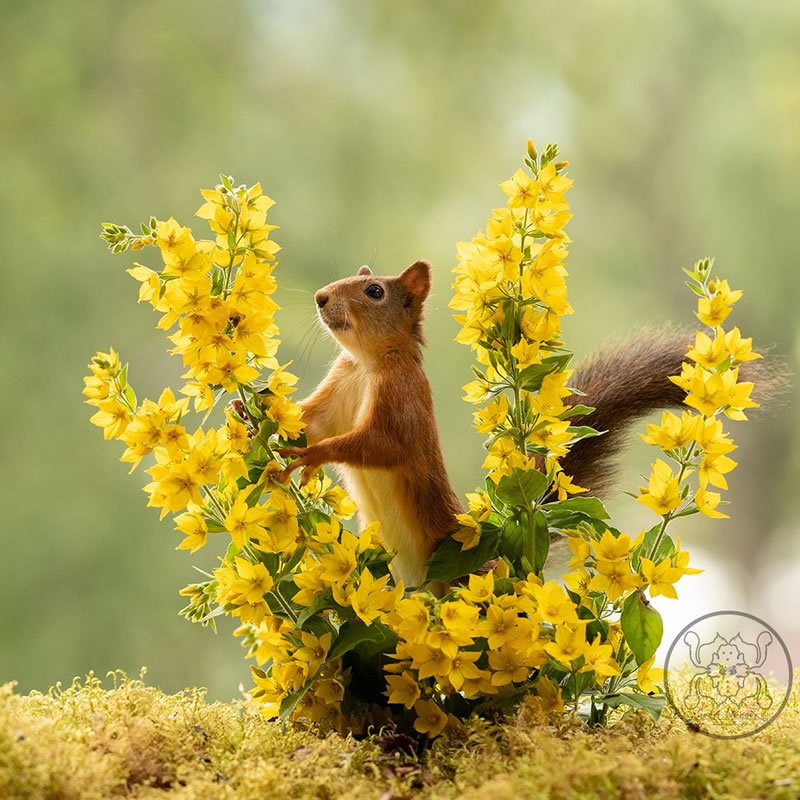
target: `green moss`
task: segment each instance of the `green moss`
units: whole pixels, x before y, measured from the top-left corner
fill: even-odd
[[[796,688],[782,716],[761,734],[740,740],[715,740],[690,731],[667,710],[657,725],[642,713],[624,718],[612,730],[588,731],[567,720],[556,726],[543,721],[533,700],[523,705],[516,717],[498,725],[477,719],[460,734],[438,739],[422,757],[409,756],[384,739],[356,740],[333,734],[322,739],[306,728],[269,722],[236,704],[206,703],[203,690],[194,689],[170,695],[118,674],[108,689],[92,676],[66,689],[21,696],[9,685],[0,688],[0,798],[48,798],[89,800],[108,797],[153,798],[356,798],[360,799],[449,798],[508,800],[515,798],[580,798],[618,796],[627,798],[714,797],[796,798],[800,787],[800,693]]]

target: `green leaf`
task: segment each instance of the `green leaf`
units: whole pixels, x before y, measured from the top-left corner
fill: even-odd
[[[651,551],[663,523],[659,522],[645,533],[642,543],[632,552],[631,563],[632,567],[636,572],[639,569],[642,556],[648,557],[647,554]],[[654,555],[652,559],[656,564],[667,556],[673,554],[675,547],[674,542],[668,534],[665,534],[660,542],[658,550]]]
[[[572,436],[568,443],[574,443],[583,439],[605,434],[608,431],[600,431],[588,426],[570,426],[567,430]]]
[[[550,533],[546,517],[541,511],[537,511],[534,516],[534,571],[540,576],[546,562],[549,550],[550,540]]]
[[[323,610],[338,607],[338,604],[334,601],[331,588],[316,596],[311,604],[302,611],[298,616],[296,626],[301,628],[308,619]]]
[[[628,597],[624,603],[620,621],[625,640],[633,653],[638,665],[642,664],[653,656],[662,640],[663,632],[663,622],[659,613],[649,604],[641,590],[637,590]]]
[[[545,475],[534,468],[525,470],[515,467],[510,475],[503,476],[497,484],[496,496],[507,505],[515,507],[519,506],[527,507],[545,492],[549,484]]]
[[[534,364],[527,367],[519,374],[519,379],[521,388],[527,391],[534,392],[539,390],[545,377],[549,374],[554,371],[553,365],[541,363],[542,364]]]
[[[569,408],[564,412],[559,415],[561,419],[565,419],[576,416],[583,416],[595,411],[594,407],[578,404]]]
[[[556,515],[560,512],[577,511],[584,513],[595,519],[602,520],[610,519],[610,515],[601,500],[591,497],[579,497],[542,505],[543,509]]]
[[[454,579],[471,573],[496,556],[501,531],[496,527],[481,523],[481,534],[479,542],[474,548],[465,551],[461,549],[461,543],[450,537],[444,539],[427,563],[428,570],[426,581],[448,582]]]
[[[509,517],[503,525],[499,546],[499,553],[513,564],[517,564],[523,553],[523,531],[516,517]]]
[[[662,695],[648,695],[636,693],[621,692],[593,698],[595,703],[602,704],[613,708],[617,708],[621,705],[626,705],[633,709],[643,709],[652,717],[654,721],[658,721],[661,713],[666,704],[666,697]]]
[[[234,557],[240,553],[241,549],[236,546],[232,541],[228,546],[224,560],[227,561],[232,561]]]
[[[508,299],[502,303],[504,318],[501,329],[501,334],[503,338],[512,343],[517,341],[518,337],[514,300]]]
[[[369,626],[360,619],[343,624],[328,654],[326,661],[330,661],[338,658],[362,644],[369,642],[377,645],[377,649],[381,649],[385,646],[389,647],[396,638],[392,632],[384,624],[375,621]]]
[[[288,694],[282,699],[279,710],[279,717],[282,722],[286,722],[297,705],[310,688],[313,680],[309,680],[304,686]]]

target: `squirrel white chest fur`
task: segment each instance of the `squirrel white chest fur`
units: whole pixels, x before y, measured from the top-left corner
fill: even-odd
[[[398,552],[391,566],[396,578],[403,580],[407,586],[419,585],[424,582],[426,570],[423,563],[415,555],[419,538],[413,531],[413,523],[405,512],[397,486],[398,476],[391,468],[368,469],[342,464],[334,464],[335,468],[352,499],[357,504],[359,525],[361,529],[375,521],[381,521],[379,535],[388,548]],[[322,413],[306,431],[309,442],[350,432],[367,415],[370,401],[369,390],[370,384],[368,367],[355,360],[354,366],[340,378],[341,383]]]

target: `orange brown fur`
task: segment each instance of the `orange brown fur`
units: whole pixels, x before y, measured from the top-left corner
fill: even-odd
[[[424,566],[438,542],[457,527],[455,515],[464,511],[447,477],[441,450],[430,388],[422,366],[422,307],[430,288],[431,272],[428,262],[417,261],[397,277],[377,277],[363,266],[357,276],[340,280],[321,289],[316,295],[320,318],[343,348],[321,385],[302,403],[308,448],[286,448],[283,454],[298,457],[285,472],[304,466],[303,480],[308,480],[321,465],[334,462],[357,506],[362,527],[377,519],[382,522],[381,535],[388,546],[399,551],[393,564],[398,576],[411,585],[421,584],[426,576]],[[365,289],[379,285],[385,294],[378,300],[365,294]]]

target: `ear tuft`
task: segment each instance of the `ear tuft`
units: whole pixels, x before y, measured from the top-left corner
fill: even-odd
[[[399,281],[412,299],[421,303],[427,296],[431,287],[431,275],[432,271],[430,262],[424,260],[420,260],[415,262],[404,270],[398,277]]]
[[[362,276],[373,275],[372,271],[368,265],[362,265],[357,272],[357,276]]]

